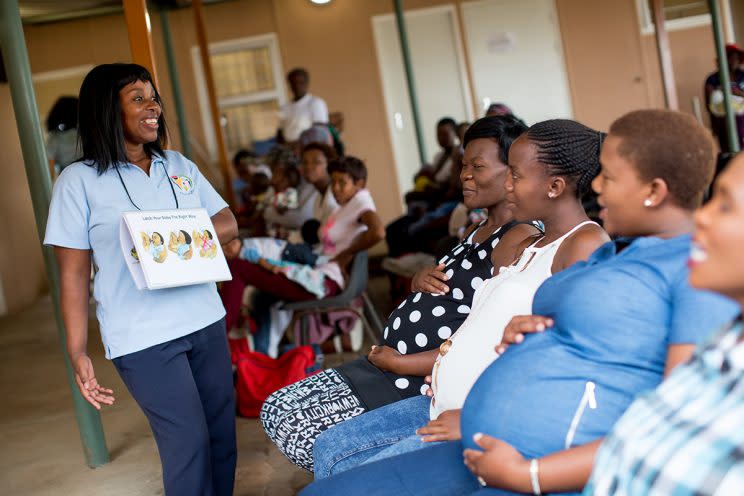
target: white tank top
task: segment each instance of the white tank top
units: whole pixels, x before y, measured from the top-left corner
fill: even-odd
[[[573,233],[585,225],[596,223],[585,220],[559,238],[542,247],[535,246],[540,240],[525,249],[519,259],[510,266],[500,268],[498,274],[482,283],[475,291],[469,315],[450,339],[451,344],[445,355],[439,354],[432,370],[432,388],[434,395],[430,408],[430,417],[434,421],[443,411],[462,408],[467,395],[479,376],[497,357],[495,347],[500,343],[505,327],[514,316],[531,314],[533,298],[538,288],[552,273],[552,266],[555,255],[562,242]]]

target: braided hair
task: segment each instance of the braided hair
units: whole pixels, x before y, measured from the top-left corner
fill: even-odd
[[[566,119],[554,119],[537,123],[528,129],[526,135],[529,140],[538,146],[538,160],[547,166],[549,175],[563,176],[571,179],[575,186],[577,198],[582,198],[590,189],[591,182],[598,174],[600,170],[599,154],[606,134],[592,129],[575,121]]]

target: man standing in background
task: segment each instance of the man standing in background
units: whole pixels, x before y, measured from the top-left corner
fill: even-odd
[[[294,100],[283,105],[280,110],[280,127],[277,134],[277,142],[292,144],[298,140],[302,132],[317,124],[327,128],[328,122],[328,109],[325,101],[321,98],[308,93],[309,81],[309,74],[304,68],[295,68],[288,73],[287,78]]]

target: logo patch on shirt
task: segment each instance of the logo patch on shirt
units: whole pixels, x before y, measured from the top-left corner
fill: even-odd
[[[192,179],[186,176],[177,176],[173,175],[175,176],[171,176],[171,181],[179,188],[182,193],[187,194],[192,192],[194,187]]]

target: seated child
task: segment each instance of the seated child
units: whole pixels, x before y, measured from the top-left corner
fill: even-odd
[[[283,213],[290,209],[294,209],[298,207],[298,194],[297,187],[300,185],[301,179],[300,173],[297,167],[278,167],[275,170],[271,180],[272,194],[272,204],[276,207],[278,211]]]
[[[241,243],[232,243],[232,247],[226,251],[233,279],[224,283],[220,291],[227,313],[228,328],[237,321],[240,311],[243,290],[248,285],[285,301],[302,301],[337,294],[346,284],[344,272],[356,253],[368,249],[384,238],[384,227],[377,213],[373,199],[366,188],[367,171],[363,161],[349,156],[331,162],[328,167],[331,178],[331,190],[340,207],[330,216],[320,230],[320,256],[313,264],[298,264],[305,268],[286,271],[267,270],[266,264],[271,264],[271,260],[286,262],[283,258],[287,243],[272,240],[259,242],[254,238]],[[301,277],[306,278],[308,270],[323,281],[324,294],[308,290],[306,286],[287,273],[303,273]],[[262,245],[258,258],[266,259],[266,263],[256,263],[239,257],[245,242],[250,246]],[[305,229],[308,241],[312,234],[319,232],[309,224]],[[243,256],[253,256],[247,250]]]
[[[268,205],[273,207],[279,214],[284,215],[287,211],[299,208],[299,199],[298,190],[301,180],[301,176],[298,168],[293,166],[279,165],[273,169],[273,174],[271,180],[271,187],[268,194]],[[281,226],[275,224],[271,224],[267,226],[267,232],[269,236],[274,237],[286,238],[288,233],[285,233]]]
[[[246,200],[246,204],[251,206],[254,210],[258,210],[262,211],[268,204],[270,197],[271,180],[269,176],[261,171],[252,176],[248,187],[245,191]]]

